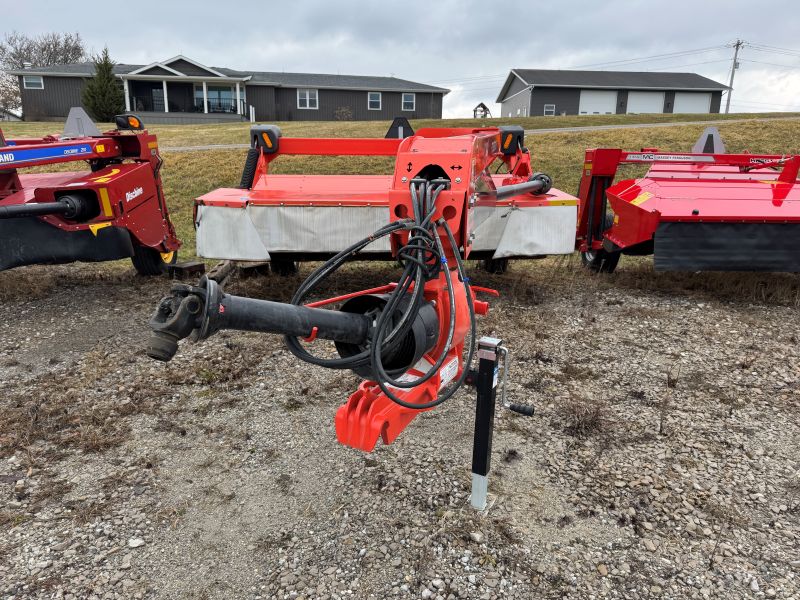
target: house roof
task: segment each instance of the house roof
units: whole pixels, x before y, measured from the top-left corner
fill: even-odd
[[[540,87],[600,88],[613,89],[639,89],[707,91],[728,90],[727,86],[695,73],[659,72],[555,70],[529,69],[512,69],[498,95],[497,102],[503,102],[511,84],[517,78],[527,86]]]
[[[131,79],[149,77],[153,78],[180,79],[184,78],[192,80],[205,79],[210,81],[218,77],[234,80],[240,80],[257,85],[272,85],[278,87],[300,87],[342,89],[384,91],[448,93],[447,89],[392,77],[330,74],[244,71],[220,67],[206,67],[183,56],[177,56],[167,60],[146,65],[118,64],[114,65],[114,73],[118,76],[131,75]],[[27,75],[89,77],[94,76],[94,62],[89,62],[76,63],[10,71],[11,75]],[[180,72],[182,60],[206,71],[207,75],[189,74]],[[155,75],[147,75],[149,70],[161,74]]]
[[[302,87],[348,89],[383,91],[418,91],[437,92],[445,94],[450,91],[447,89],[392,77],[309,73],[263,72],[244,72],[221,68],[216,69],[232,77],[248,74],[252,76],[249,82],[253,84],[274,85],[281,87]]]

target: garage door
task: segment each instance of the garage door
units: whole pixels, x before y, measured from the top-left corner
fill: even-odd
[[[640,114],[663,113],[664,105],[664,92],[652,92],[630,91],[628,95],[627,109],[627,113],[632,114]]]
[[[581,90],[579,108],[579,113],[583,115],[600,114],[616,114],[617,91],[595,90]]]
[[[675,113],[710,113],[711,96],[711,92],[676,92],[673,111]]]

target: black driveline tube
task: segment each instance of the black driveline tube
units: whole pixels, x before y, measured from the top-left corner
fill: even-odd
[[[372,319],[362,314],[348,313],[338,311],[300,306],[290,304],[230,295],[223,295],[219,304],[210,306],[208,314],[209,319],[207,336],[221,329],[231,329],[282,334],[303,337],[307,337],[313,334],[313,328],[317,328],[316,337],[345,343],[360,344],[366,343]]]
[[[0,207],[0,219],[6,219],[57,214],[65,214],[70,212],[71,208],[68,204],[61,202],[33,202]]]

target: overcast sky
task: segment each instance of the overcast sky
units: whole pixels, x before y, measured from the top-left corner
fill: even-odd
[[[719,48],[739,38],[763,48],[744,47],[732,99],[732,111],[800,110],[800,23],[797,0],[673,0],[653,3],[634,0],[590,0],[551,2],[491,2],[444,0],[371,1],[331,0],[258,1],[144,0],[122,3],[83,1],[1,1],[3,30],[34,34],[55,31],[78,31],[91,51],[97,52],[107,45],[115,62],[149,64],[181,53],[205,65],[255,70],[390,75],[452,89],[443,102],[445,117],[468,116],[473,106],[483,100],[498,114],[494,101],[510,68],[603,68],[609,70],[659,70],[694,71],[723,83],[728,81],[733,49]],[[607,63],[710,48],[701,52],[619,65]]]

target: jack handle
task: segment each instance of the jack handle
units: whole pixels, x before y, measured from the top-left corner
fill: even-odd
[[[502,385],[501,400],[503,407],[508,409],[516,413],[526,416],[534,416],[535,408],[531,405],[515,403],[511,403],[507,401],[507,379],[510,357],[510,352],[508,348],[504,346],[499,346],[497,349],[498,353],[503,355],[503,364]]]

